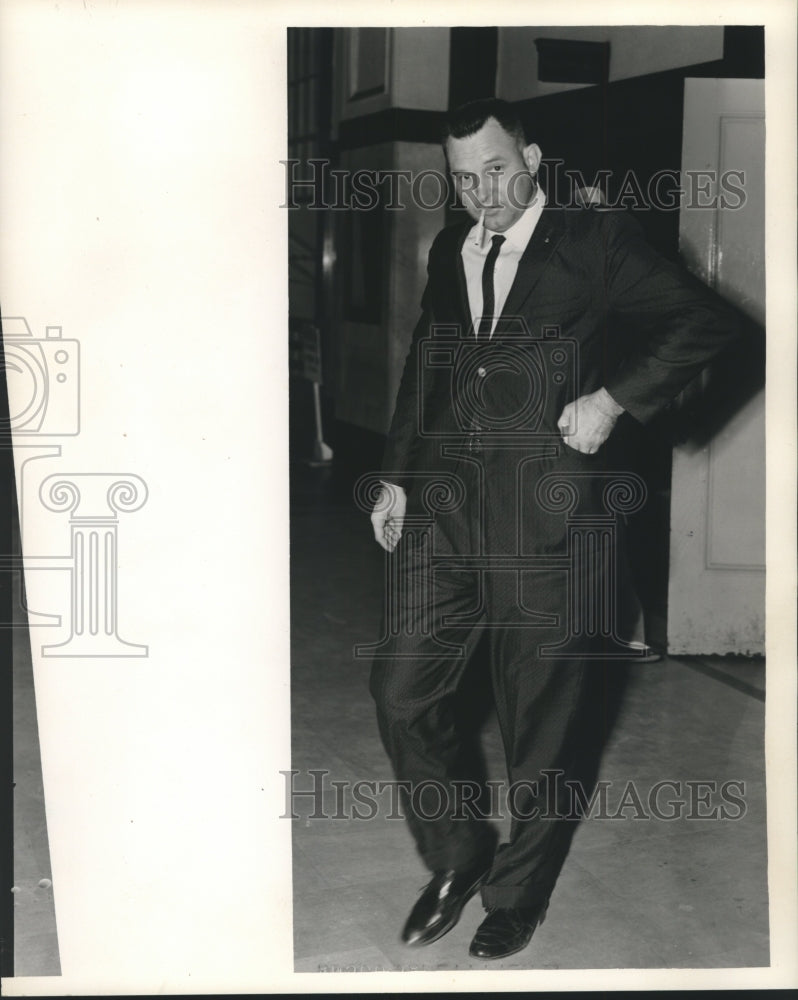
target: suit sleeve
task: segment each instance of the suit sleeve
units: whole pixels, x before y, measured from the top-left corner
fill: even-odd
[[[741,326],[737,312],[719,296],[683,269],[660,256],[646,241],[638,224],[625,213],[607,213],[602,218],[605,246],[604,288],[608,310],[632,320],[639,329],[639,340],[616,374],[604,385],[612,397],[639,422],[645,423],[660,411],[715,357],[740,336]]]
[[[411,470],[421,439],[419,433],[420,410],[424,388],[420,374],[420,342],[428,333],[432,319],[428,282],[421,300],[422,314],[414,330],[410,348],[406,358],[382,461],[382,479],[409,490],[414,478],[406,474]]]

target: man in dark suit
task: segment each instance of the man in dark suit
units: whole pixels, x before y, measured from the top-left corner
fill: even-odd
[[[735,317],[720,299],[654,252],[626,213],[601,209],[548,207],[537,177],[542,152],[527,140],[511,107],[498,99],[471,103],[449,115],[444,142],[448,166],[471,222],[441,230],[429,252],[427,288],[397,398],[372,519],[376,539],[389,552],[398,598],[389,610],[393,625],[373,662],[371,684],[382,738],[398,779],[406,783],[405,810],[422,859],[433,875],[402,931],[407,945],[434,942],[456,924],[464,904],[480,888],[487,915],[471,943],[472,956],[501,958],[525,947],[545,913],[564,855],[562,786],[551,791],[551,775],[570,771],[585,671],[593,660],[631,653],[616,631],[616,546],[620,515],[642,502],[644,490],[637,477],[612,470],[613,431],[622,412],[643,423],[659,411],[738,333]],[[506,755],[512,822],[509,842],[498,847],[492,827],[463,798],[462,745],[453,706],[463,669],[483,635],[487,642],[497,714]],[[613,339],[614,315],[640,330],[636,349],[618,361]]]

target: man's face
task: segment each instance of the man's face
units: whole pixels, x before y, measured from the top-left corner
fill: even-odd
[[[537,171],[541,157],[540,149],[534,143],[525,147],[503,129],[494,118],[489,118],[478,132],[463,138],[448,137],[446,144],[447,158],[459,197],[471,217],[476,220],[485,208],[484,228],[496,232],[504,232],[520,218],[533,193],[534,185],[531,174]]]

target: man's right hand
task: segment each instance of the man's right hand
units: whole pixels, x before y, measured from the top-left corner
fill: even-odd
[[[387,551],[392,553],[401,537],[405,515],[407,500],[406,493],[403,488],[393,484],[383,482],[372,512],[370,516],[376,541]]]

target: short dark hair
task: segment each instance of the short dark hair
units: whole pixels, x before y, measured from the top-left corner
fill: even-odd
[[[449,138],[463,138],[474,134],[480,130],[489,118],[494,118],[504,130],[521,144],[525,144],[525,132],[520,119],[510,103],[498,98],[485,98],[468,102],[449,112],[445,118],[441,142],[444,146]]]

